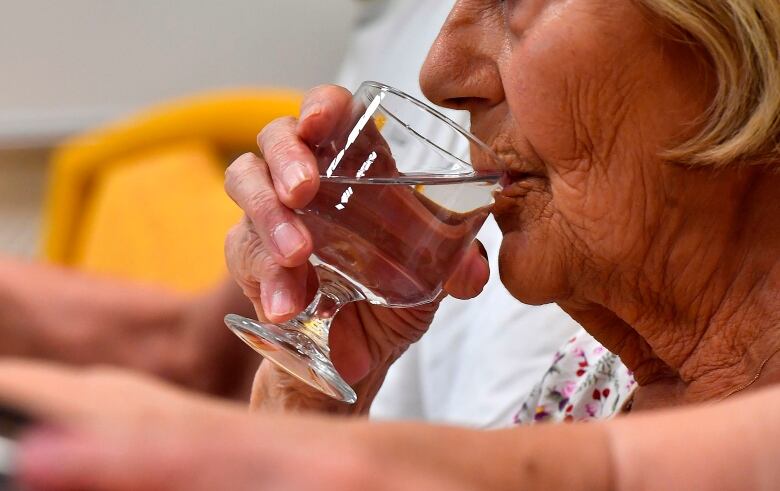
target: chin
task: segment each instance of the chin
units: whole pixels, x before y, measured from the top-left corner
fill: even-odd
[[[563,300],[568,290],[565,272],[562,268],[560,261],[555,261],[553,251],[540,241],[533,241],[527,230],[505,232],[499,255],[499,270],[501,281],[513,297],[527,305],[543,305]]]

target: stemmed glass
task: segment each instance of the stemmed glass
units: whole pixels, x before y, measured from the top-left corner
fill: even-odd
[[[354,95],[350,106],[328,137],[314,148],[320,171],[320,188],[315,198],[303,210],[296,210],[311,233],[314,243],[313,263],[319,280],[319,289],[310,305],[294,319],[282,324],[264,323],[234,315],[224,318],[227,326],[257,352],[302,381],[334,398],[351,403],[357,400],[355,392],[341,377],[331,362],[328,337],[332,320],[342,307],[350,302],[365,301],[385,307],[408,308],[432,302],[442,293],[443,283],[453,273],[490,211],[501,175],[499,161],[492,150],[470,133],[440,113],[403,92],[377,82],[365,82]],[[470,162],[479,163],[477,171]]]

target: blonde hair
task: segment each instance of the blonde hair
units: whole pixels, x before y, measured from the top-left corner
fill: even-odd
[[[694,165],[722,166],[735,162],[750,164],[780,164],[780,0],[640,0],[644,5],[656,14],[684,32],[706,51],[717,78],[716,92],[699,134],[668,153],[670,159]]]

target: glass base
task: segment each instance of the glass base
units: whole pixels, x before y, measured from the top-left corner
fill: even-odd
[[[310,337],[294,328],[287,329],[282,325],[263,323],[235,315],[229,315],[225,317],[225,324],[242,340],[265,358],[308,385],[338,400],[352,404],[357,400],[356,393],[340,376],[327,355]]]

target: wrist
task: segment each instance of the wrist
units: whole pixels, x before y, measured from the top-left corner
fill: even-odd
[[[299,380],[271,362],[264,361],[257,371],[252,389],[251,410],[291,413],[314,412],[347,416],[367,416],[372,403],[383,383],[388,370],[395,358],[382,362],[352,387],[357,395],[357,400],[354,404],[350,404],[336,400]]]

